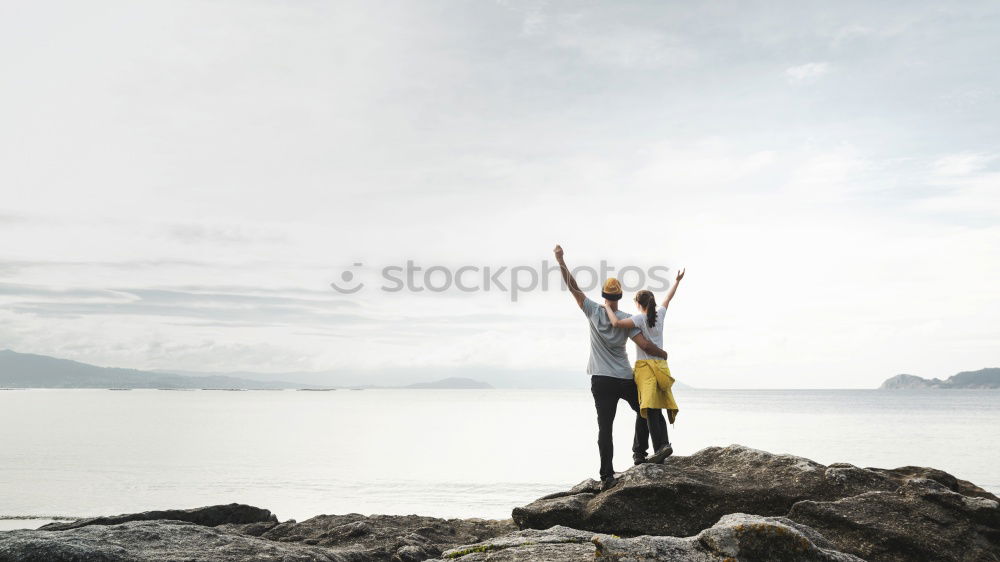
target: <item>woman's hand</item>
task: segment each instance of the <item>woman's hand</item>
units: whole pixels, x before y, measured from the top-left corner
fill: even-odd
[[[677,272],[676,278],[676,282],[677,280],[678,282],[683,279],[686,269],[687,268],[685,268]]]

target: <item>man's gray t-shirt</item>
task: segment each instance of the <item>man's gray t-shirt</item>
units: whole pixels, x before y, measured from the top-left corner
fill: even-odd
[[[626,350],[626,341],[641,331],[637,328],[627,329],[617,329],[612,326],[602,305],[586,297],[583,303],[583,311],[589,320],[591,351],[587,370],[588,374],[627,379],[633,379],[633,370],[628,358]],[[619,319],[628,319],[631,315],[620,311],[615,311]]]

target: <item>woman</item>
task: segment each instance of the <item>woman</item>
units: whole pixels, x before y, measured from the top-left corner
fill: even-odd
[[[674,382],[666,360],[647,355],[642,349],[636,349],[637,358],[633,372],[639,396],[640,408],[640,415],[646,419],[653,446],[654,454],[647,459],[635,458],[636,464],[646,462],[659,463],[672,454],[673,450],[668,438],[667,426],[662,413],[663,408],[667,410],[670,423],[673,423],[679,410],[672,394],[671,388]],[[667,308],[684,276],[685,270],[681,269],[676,276],[676,280],[660,307],[656,307],[654,295],[648,290],[639,291],[634,297],[639,313],[626,319],[618,319],[613,310],[605,303],[605,310],[614,328],[639,328],[643,335],[659,347],[663,348],[663,324]]]

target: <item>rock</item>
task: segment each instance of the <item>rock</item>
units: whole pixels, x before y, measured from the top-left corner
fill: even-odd
[[[870,470],[883,473],[901,483],[914,479],[927,479],[932,480],[944,486],[950,490],[968,496],[999,500],[996,496],[970,482],[958,479],[950,474],[941,470],[924,467],[906,466],[894,469],[886,469],[870,468]]]
[[[248,523],[242,524],[232,523],[215,526],[218,530],[235,534],[241,534],[259,537],[265,532],[278,525],[278,521],[268,521],[264,522]]]
[[[60,531],[26,530],[0,532],[0,562],[134,562],[139,560],[153,562],[192,560],[211,562],[244,562],[280,560],[284,562],[360,562],[369,558],[346,555],[324,548],[270,541],[250,536],[228,533],[215,528],[174,520],[156,520],[152,521],[134,521],[113,525],[94,524]]]
[[[788,515],[790,519],[813,528],[844,551],[874,562],[905,562],[922,560],[946,562],[1000,560],[1000,503],[987,497],[957,493],[935,480],[916,478],[906,482],[897,490],[890,492],[871,492],[833,502],[803,501],[794,505]]]
[[[662,465],[646,464],[631,468],[623,474],[618,484],[606,492],[600,492],[595,481],[585,481],[565,493],[551,495],[513,511],[513,520],[521,528],[545,528],[557,524],[599,532],[627,535],[654,535],[691,536],[712,525],[725,515],[732,513],[748,513],[769,516],[784,515],[796,502],[808,499],[834,500],[873,490],[894,490],[900,485],[895,475],[844,465],[824,466],[802,457],[774,454],[737,445],[724,448],[710,447],[687,457],[671,457]]]
[[[443,519],[413,515],[401,516],[348,514],[344,515],[322,515],[300,522],[281,523],[262,533],[261,538],[282,542],[303,542],[336,549],[341,552],[363,553],[367,560],[395,560],[407,562],[431,558],[454,546],[483,540],[516,530],[511,520],[501,521],[478,519]]]
[[[622,538],[612,535],[598,534],[557,526],[544,530],[523,530],[482,542],[463,546],[445,552],[440,560],[457,560],[464,562],[532,560],[576,561],[611,560],[620,562],[658,560],[682,562],[766,561],[773,562],[865,562],[856,557],[836,551],[822,536],[809,528],[783,518],[771,518],[742,514],[729,514],[711,527],[692,537],[643,536],[632,538]]]
[[[299,523],[293,520],[281,523],[267,510],[245,505],[232,504],[185,510],[165,510],[96,518],[47,525],[38,530],[0,533],[0,561],[22,559],[32,552],[40,552],[38,560],[213,560],[305,560],[418,562],[439,555],[448,548],[493,537],[516,529],[512,522],[477,519],[442,519],[412,515],[402,516],[322,515]],[[200,555],[196,544],[199,540],[204,542]]]
[[[111,525],[134,521],[171,520],[188,522],[194,524],[212,527],[225,524],[277,523],[277,517],[268,510],[247,505],[234,504],[212,506],[183,510],[173,510],[151,511],[139,513],[81,519],[70,522],[56,522],[41,526],[41,530],[67,530],[92,525]]]
[[[436,562],[447,560],[459,560],[463,562],[541,560],[556,562],[568,562],[593,561],[595,553],[595,548],[591,540],[595,534],[562,526],[555,526],[545,530],[530,529],[518,531],[485,541],[465,545],[446,551]]]
[[[399,548],[395,553],[392,559],[399,562],[420,562],[429,558],[430,556],[426,549],[418,546],[408,545]]]
[[[734,512],[766,517],[801,533],[819,549],[855,555],[872,562],[914,560],[1000,560],[1000,499],[981,488],[936,469],[910,466],[893,469],[863,468],[841,462],[825,466],[800,457],[773,454],[735,445],[723,448],[708,448],[688,457],[670,458],[664,465],[640,465],[625,472],[617,486],[601,493],[596,482],[588,479],[564,493],[551,494],[513,512],[514,521],[520,528],[541,528],[557,525],[628,536],[659,535],[639,542],[667,551],[685,548],[676,537],[702,536],[702,543]],[[759,544],[777,547],[783,533],[757,534]],[[607,552],[615,545],[639,544],[602,540]],[[752,560],[763,554],[744,554],[736,558]],[[746,553],[750,543],[747,537],[739,542]],[[818,551],[812,559],[821,560],[828,555]],[[773,553],[758,559],[776,559]]]
[[[743,514],[729,514],[710,528],[688,538],[643,536],[632,538],[621,538],[600,534],[593,539],[596,546],[596,558],[624,562],[652,560],[668,560],[682,562],[722,562],[745,561],[792,562],[865,562],[854,556],[836,551],[822,536],[811,529],[783,518],[765,517]]]

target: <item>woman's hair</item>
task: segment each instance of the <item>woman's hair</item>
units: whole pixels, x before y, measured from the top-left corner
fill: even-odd
[[[657,315],[655,300],[653,293],[647,290],[641,290],[636,295],[636,302],[646,310],[647,319],[647,323],[650,328],[655,326]]]

